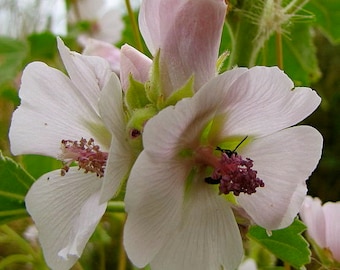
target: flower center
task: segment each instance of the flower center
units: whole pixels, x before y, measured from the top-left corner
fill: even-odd
[[[79,170],[84,169],[86,173],[90,172],[95,173],[99,177],[103,177],[107,159],[109,154],[101,151],[99,145],[95,145],[93,137],[87,140],[82,137],[80,141],[64,140],[61,141],[61,148],[62,152],[59,156],[59,159],[63,161],[63,166],[61,170],[61,175],[64,176],[69,170],[70,166],[72,162],[76,162],[79,166]]]
[[[247,194],[251,194],[256,192],[256,188],[260,187],[264,187],[264,183],[261,179],[257,177],[257,171],[252,169],[253,165],[253,161],[249,158],[244,159],[239,155],[235,152],[228,150],[223,151],[221,157],[219,161],[219,165],[215,167],[211,177],[204,178],[208,184],[219,184],[219,188],[220,194],[227,194],[232,192],[237,196],[242,192]]]

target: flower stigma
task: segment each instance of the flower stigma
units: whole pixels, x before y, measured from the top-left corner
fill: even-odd
[[[251,194],[256,192],[256,188],[260,187],[264,187],[264,183],[261,179],[257,177],[257,171],[252,169],[253,165],[253,161],[249,158],[244,159],[239,155],[233,151],[229,156],[226,152],[222,152],[221,157],[219,161],[219,166],[215,167],[211,177],[204,178],[208,184],[219,184],[219,188],[220,194],[228,194],[231,192],[237,196],[242,192],[250,195]]]
[[[85,173],[91,172],[96,174],[100,178],[104,176],[104,173],[108,156],[108,152],[103,152],[100,150],[100,146],[95,144],[93,137],[88,140],[84,138],[80,138],[82,139],[78,141],[66,140],[61,140],[61,146],[62,154],[59,155],[59,159],[63,161],[63,166],[61,170],[61,175],[64,176],[69,170],[70,166],[72,162],[76,162],[79,166],[79,170],[84,169]]]
[[[205,147],[196,152],[200,155],[197,158],[198,161],[213,168],[213,171],[210,177],[207,177],[203,180],[208,184],[219,184],[219,194],[229,194],[231,191],[236,196],[243,192],[249,195],[256,192],[256,188],[260,187],[264,187],[264,183],[261,179],[257,177],[257,171],[252,169],[253,165],[253,160],[249,158],[244,159],[236,152],[237,148],[249,137],[247,135],[235,148],[234,150],[223,149],[217,146],[216,149],[220,154],[219,158],[210,147]]]

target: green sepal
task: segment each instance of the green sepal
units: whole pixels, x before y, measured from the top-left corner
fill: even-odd
[[[152,66],[151,71],[151,76],[150,81],[148,81],[145,85],[145,89],[147,97],[151,102],[153,104],[158,108],[158,104],[162,104],[163,102],[163,95],[161,91],[162,88],[160,74],[160,62],[159,64],[160,58],[160,51],[158,50],[154,57]]]
[[[191,97],[194,95],[194,91],[193,87],[194,81],[194,76],[191,76],[190,78],[183,87],[180,88],[173,92],[166,100],[164,104],[164,108],[165,107],[172,105],[175,105],[176,103],[184,98]]]
[[[133,79],[132,75],[130,75],[129,78],[129,86],[127,90],[126,89],[125,99],[125,103],[129,111],[132,111],[136,109],[142,108],[150,104],[150,101],[147,96],[145,86],[144,84],[140,82]]]
[[[131,136],[133,131],[139,131],[140,134],[144,133],[143,132],[144,126],[149,119],[158,113],[157,109],[153,106],[150,105],[143,108],[141,108],[134,110],[128,122],[127,126],[128,140],[131,146],[137,154],[141,152],[143,148],[142,143],[142,136],[135,137]]]
[[[34,180],[23,168],[11,159],[3,156],[0,151],[0,224],[3,224],[9,221],[29,216],[26,211],[24,199],[31,185],[33,184]]]
[[[265,229],[258,226],[254,226],[250,228],[248,232],[247,237],[261,245],[263,247],[267,249],[284,262],[289,264],[295,268],[300,269],[305,265],[310,262],[311,257],[311,253],[308,242],[306,240],[301,234],[306,230],[306,226],[302,222],[297,219],[295,219],[293,223],[288,227],[283,229],[278,230],[274,230],[269,234]]]

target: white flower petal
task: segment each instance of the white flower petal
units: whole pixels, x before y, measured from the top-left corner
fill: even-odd
[[[33,184],[26,197],[26,206],[38,229],[40,242],[43,248],[45,258],[48,265],[53,269],[61,270],[70,268],[80,256],[86,244],[105,211],[106,204],[99,204],[99,200],[101,181],[95,174],[85,174],[74,167],[64,176],[60,176],[60,171],[55,171],[45,174]]]
[[[320,198],[313,198],[307,195],[300,210],[300,216],[303,222],[306,224],[308,233],[311,238],[314,239],[317,244],[321,247],[326,247],[326,235],[325,218],[321,204]]]
[[[129,257],[134,264],[139,267],[143,267],[150,262],[168,240],[171,235],[180,221],[182,204],[184,197],[184,182],[187,177],[189,172],[186,166],[182,166],[176,162],[158,160],[154,160],[148,156],[145,152],[142,152],[135,163],[128,180],[125,201],[128,215],[124,231],[124,246]]]
[[[323,205],[323,209],[325,218],[326,232],[326,240],[327,246],[331,251],[334,258],[339,262],[340,262],[340,243],[339,239],[340,231],[340,222],[339,224],[340,216],[340,202],[332,203],[334,202],[328,202]]]
[[[282,228],[290,225],[300,208],[305,197],[307,189],[305,182],[315,168],[321,156],[322,144],[322,135],[315,129],[308,126],[298,126],[283,130],[268,136],[257,139],[243,148],[239,153],[241,156],[251,158],[254,162],[254,169],[258,172],[257,176],[264,181],[265,186],[257,188],[257,192],[250,195],[246,194],[241,194],[238,198],[239,203],[257,224],[269,230]]]
[[[109,63],[104,59],[100,57],[94,56],[89,56],[81,55],[75,52],[71,52],[64,44],[60,38],[57,38],[59,52],[68,74],[74,84],[79,91],[79,95],[83,96],[84,100],[83,102],[86,103],[93,108],[93,110],[97,112],[97,106],[96,106],[101,88],[103,88],[106,84],[109,79],[112,72]]]
[[[122,91],[118,77],[114,74],[113,74],[106,86],[103,88],[99,102],[100,114],[107,127],[112,133],[112,137],[108,160],[107,161],[101,192],[100,202],[104,202],[110,200],[115,195],[132,166],[132,163],[134,158],[130,147],[126,139],[126,127],[124,117]]]
[[[180,151],[199,144],[200,142],[203,128],[217,115],[221,114],[221,111],[225,104],[229,101],[225,99],[225,93],[220,85],[215,85],[217,89],[213,88],[198,91],[193,97],[181,100],[173,107],[168,107],[164,109],[146,123],[143,135],[143,142],[145,151],[161,157],[168,156],[174,156]],[[225,76],[227,79],[222,81],[227,87],[233,84],[247,69],[243,68],[238,68],[228,72]]]
[[[222,133],[224,137],[231,136],[247,135],[258,136],[264,136],[296,124],[304,119],[314,111],[320,103],[321,99],[316,93],[309,88],[298,87],[293,90],[293,83],[288,76],[276,67],[254,67],[243,73],[231,86],[228,82],[230,71],[220,75],[210,81],[201,88],[198,92],[205,92],[205,96],[214,96],[210,93],[214,92],[217,97],[210,97],[209,100],[214,100],[215,104],[219,106],[218,110],[220,114],[226,114],[226,120]],[[201,103],[207,102],[202,98]],[[216,101],[219,97],[220,102]]]
[[[88,139],[93,137],[97,143],[106,141],[105,137],[105,128],[98,115],[89,107],[83,101],[83,97],[76,89],[75,85],[63,73],[40,62],[35,62],[30,64],[25,68],[22,79],[22,84],[19,93],[21,100],[21,104],[17,110],[13,114],[9,136],[11,143],[11,150],[13,154],[38,154],[56,157],[60,150],[61,139],[79,140],[83,137]],[[92,123],[96,123],[96,128],[101,131],[97,137],[90,129]],[[105,147],[109,144],[103,144]]]
[[[219,269],[234,270],[238,266],[241,261],[243,254],[242,240],[231,208],[223,197],[217,195],[217,191],[203,181],[201,179],[199,183],[194,183],[189,190],[183,205],[184,209],[181,222],[177,228],[150,264],[152,269],[157,270],[186,270],[190,269],[201,270],[221,270]]]

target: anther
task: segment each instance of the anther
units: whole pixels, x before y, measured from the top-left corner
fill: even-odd
[[[99,177],[103,177],[107,159],[108,153],[100,151],[100,146],[95,144],[93,137],[88,140],[84,138],[82,138],[78,141],[66,140],[62,140],[61,143],[62,154],[58,158],[63,161],[63,166],[61,170],[61,175],[63,176],[69,171],[70,165],[74,162],[78,163],[79,169],[83,169],[86,173],[90,172],[95,173]]]

